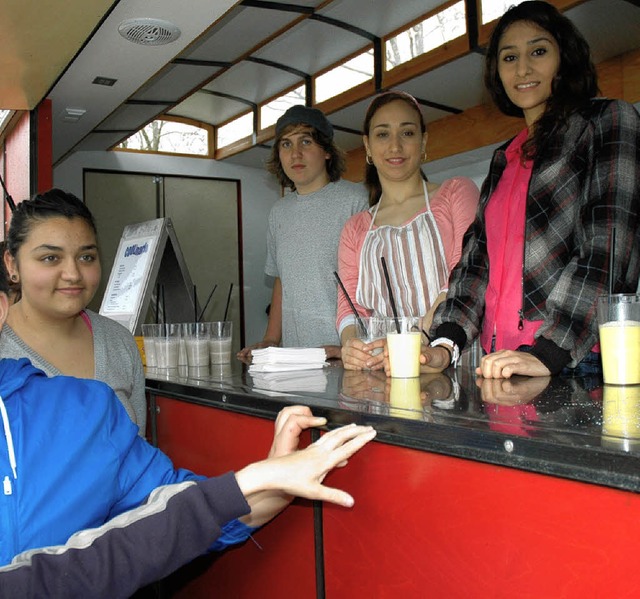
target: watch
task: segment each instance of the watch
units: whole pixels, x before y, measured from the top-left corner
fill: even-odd
[[[439,337],[431,342],[429,346],[434,347],[442,346],[447,349],[450,353],[450,361],[449,365],[453,365],[455,368],[458,364],[460,353],[459,348],[456,343],[452,340],[448,338],[444,337]]]

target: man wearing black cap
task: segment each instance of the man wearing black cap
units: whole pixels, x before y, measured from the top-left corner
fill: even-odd
[[[267,329],[262,341],[241,351],[239,357],[248,357],[252,349],[278,345],[285,347],[325,347],[328,358],[340,358],[340,342],[335,325],[337,293],[333,272],[337,270],[337,248],[342,227],[350,216],[368,207],[366,190],[362,185],[340,180],[346,166],[343,153],[334,145],[332,125],[319,109],[296,105],[287,110],[276,123],[274,144],[267,167],[283,187],[292,190],[275,204],[270,212],[265,273],[275,278]]]

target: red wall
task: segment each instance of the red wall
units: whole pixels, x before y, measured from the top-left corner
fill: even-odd
[[[9,193],[16,203],[28,198],[32,193],[46,190],[52,187],[52,133],[51,100],[44,100],[35,111],[35,118],[37,125],[36,148],[31,148],[31,113],[26,112],[22,114],[17,123],[8,134],[4,143],[4,161],[2,175]],[[3,201],[2,210],[3,220],[5,224],[5,231],[10,219],[8,207]],[[31,174],[34,170],[37,174],[36,189],[31,189]]]

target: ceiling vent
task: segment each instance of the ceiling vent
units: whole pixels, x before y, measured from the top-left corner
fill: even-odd
[[[177,40],[180,36],[181,32],[179,28],[173,24],[165,20],[150,18],[137,18],[123,21],[118,27],[119,33],[127,40],[141,45],[150,46],[155,46],[167,44]]]

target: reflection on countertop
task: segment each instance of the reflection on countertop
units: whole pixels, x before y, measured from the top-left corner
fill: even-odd
[[[449,369],[443,373],[422,375],[415,379],[389,379],[380,371],[347,371],[338,360],[320,370],[283,373],[270,377],[251,377],[245,364],[234,360],[229,371],[200,378],[186,378],[175,375],[149,375],[147,385],[150,392],[213,405],[220,400],[217,392],[224,392],[225,409],[239,409],[246,413],[277,412],[284,404],[299,403],[311,406],[315,413],[326,416],[331,426],[354,422],[373,425],[379,431],[378,440],[404,446],[465,457],[626,488],[640,491],[640,386],[626,387],[605,386],[599,377],[514,377],[503,381],[478,378],[471,368]]]

